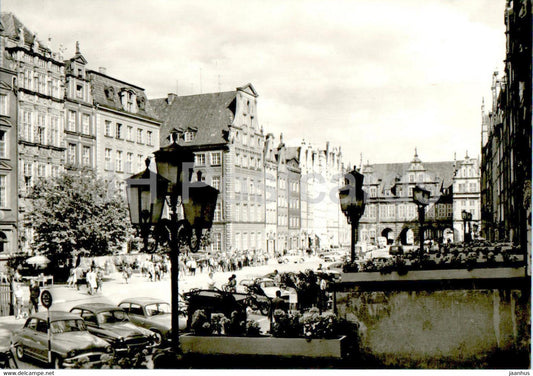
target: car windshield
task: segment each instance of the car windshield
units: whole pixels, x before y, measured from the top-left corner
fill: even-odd
[[[56,334],[60,333],[71,332],[85,331],[86,327],[83,320],[75,319],[71,319],[69,320],[65,320],[53,321],[51,324],[51,329],[52,333]]]
[[[261,286],[264,288],[272,287],[276,287],[275,283],[273,282],[275,281],[271,281],[265,280],[266,281],[261,281]]]
[[[150,304],[145,306],[147,316],[153,316],[167,314],[171,313],[170,305],[166,303],[156,303],[154,304]]]
[[[105,311],[98,314],[98,322],[101,324],[110,324],[120,322],[127,321],[127,317],[123,310],[113,310],[111,311]]]

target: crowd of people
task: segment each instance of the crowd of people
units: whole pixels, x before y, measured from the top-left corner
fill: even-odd
[[[210,272],[232,272],[240,270],[245,267],[265,265],[269,261],[269,256],[267,252],[262,250],[231,250],[224,252],[219,252],[215,254],[206,254],[199,257],[194,254],[186,255],[180,255],[179,264],[180,273],[184,275],[195,275],[198,271],[199,273]]]

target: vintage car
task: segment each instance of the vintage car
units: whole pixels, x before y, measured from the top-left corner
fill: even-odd
[[[109,342],[112,346],[116,355],[123,356],[141,353],[148,354],[156,346],[160,344],[161,339],[158,334],[146,329],[137,326],[130,321],[126,312],[121,308],[105,303],[86,303],[74,307],[69,311],[84,319],[89,332]]]
[[[170,304],[162,300],[149,297],[140,297],[127,299],[120,302],[118,306],[126,312],[130,321],[136,325],[150,330],[160,335],[163,340],[170,340],[171,319],[172,317]],[[180,301],[179,324],[180,331],[183,331],[187,325],[187,308],[185,304]]]
[[[230,318],[235,311],[237,315],[241,317],[246,321],[246,309],[249,305],[249,296],[246,294],[233,293],[220,290],[209,290],[191,289],[190,291],[183,294],[188,305],[187,328],[191,329],[192,317],[197,310],[203,310],[210,319],[212,313],[221,313]]]
[[[110,362],[113,357],[113,349],[108,342],[92,334],[87,330],[84,320],[72,313],[56,311],[50,311],[51,343],[51,366],[58,368],[77,368],[85,367],[94,368]],[[22,328],[13,331],[11,337],[11,345],[14,349],[16,357],[21,360],[26,357],[30,357],[40,361],[48,363],[48,320],[46,312],[39,312],[29,317]]]

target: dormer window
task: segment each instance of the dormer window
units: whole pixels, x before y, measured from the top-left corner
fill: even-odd
[[[193,139],[193,132],[189,131],[186,131],[184,134],[184,141],[187,142],[191,142]]]
[[[136,95],[133,91],[127,90],[125,90],[120,93],[121,101],[124,110],[125,110],[129,112],[137,112],[136,99]]]

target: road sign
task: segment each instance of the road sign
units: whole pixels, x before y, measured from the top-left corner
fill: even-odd
[[[51,307],[53,301],[51,293],[47,290],[44,290],[41,294],[41,302],[46,309],[47,307],[47,309]]]

